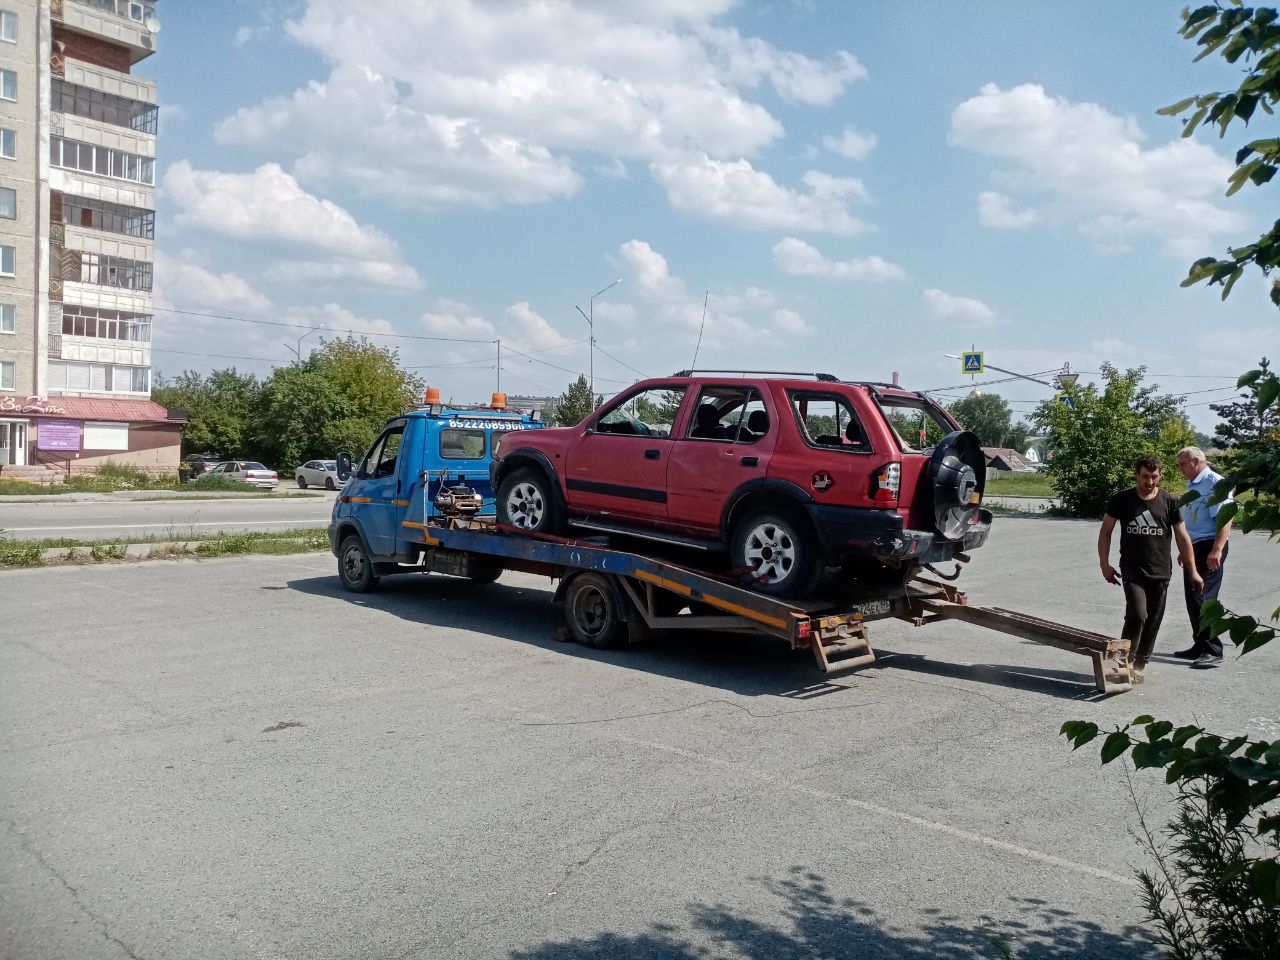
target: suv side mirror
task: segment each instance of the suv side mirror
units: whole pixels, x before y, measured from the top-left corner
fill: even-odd
[[[352,459],[350,454],[346,453],[339,453],[336,459],[336,471],[338,479],[344,483],[352,476]]]

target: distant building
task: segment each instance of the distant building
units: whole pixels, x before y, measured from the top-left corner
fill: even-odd
[[[86,470],[108,459],[156,472],[177,472],[181,422],[150,400],[157,121],[157,83],[134,75],[134,67],[155,52],[159,27],[153,0],[0,0],[0,466]]]
[[[1036,468],[1017,450],[1012,448],[982,447],[983,452],[986,457],[988,469],[1009,472],[1032,472]]]

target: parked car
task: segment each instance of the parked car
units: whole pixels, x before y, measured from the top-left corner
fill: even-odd
[[[179,468],[180,478],[184,483],[195,479],[211,471],[219,463],[225,458],[212,454],[206,453],[204,454],[192,454],[182,460]]]
[[[275,489],[279,482],[277,472],[266,467],[259,462],[238,460],[239,461],[225,461],[217,465],[210,471],[211,475],[227,477],[233,479],[240,480],[252,485],[264,488]]]
[[[330,490],[338,489],[337,460],[311,460],[298,467],[295,472],[295,478],[299,489],[307,489],[308,485],[322,486]]]
[[[499,523],[530,533],[562,534],[573,527],[728,553],[728,567],[763,592],[792,598],[812,594],[826,568],[840,566],[849,577],[912,577],[923,564],[944,561],[984,544],[993,515],[980,507],[987,469],[978,439],[927,396],[887,384],[843,382],[830,375],[732,375],[684,371],[674,377],[638,382],[576,426],[509,434],[501,438],[491,470]],[[925,435],[942,438],[926,447]]]

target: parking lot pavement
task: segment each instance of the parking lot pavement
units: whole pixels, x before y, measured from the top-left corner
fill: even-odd
[[[1124,769],[1100,767],[1093,747],[1073,755],[1056,730],[1069,717],[1118,722],[1144,712],[1202,722],[1220,732],[1276,736],[1277,651],[1264,650],[1209,672],[1157,661],[1140,691],[1100,700],[1083,657],[958,625],[873,624],[880,662],[858,673],[823,679],[809,658],[773,641],[728,636],[668,638],[634,649],[598,652],[556,642],[548,581],[514,573],[487,587],[435,576],[388,578],[374,595],[342,594],[328,555],[47,569],[0,574],[8,624],[0,642],[0,732],[3,838],[0,848],[0,956],[102,958],[754,957],[841,956],[911,958],[996,955],[991,936],[1025,957],[1153,957],[1131,871],[1145,859],[1125,831],[1136,819]],[[1121,617],[1122,595],[1097,575],[1092,523],[1003,517],[964,579],[973,599],[1111,632]],[[1258,616],[1272,609],[1280,549],[1256,536],[1234,538],[1223,599]],[[1169,814],[1161,778],[1140,773],[1133,786],[1155,823]],[[1182,646],[1185,614],[1171,603],[1159,649]]]

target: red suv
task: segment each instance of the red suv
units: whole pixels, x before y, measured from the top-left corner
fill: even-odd
[[[764,593],[800,598],[813,592],[826,567],[842,566],[849,576],[911,576],[921,564],[951,559],[986,542],[992,514],[979,506],[985,483],[985,459],[977,439],[926,396],[887,384],[841,381],[828,374],[738,374],[714,371],[684,371],[672,377],[638,382],[574,427],[517,432],[503,436],[491,468],[499,523],[524,531],[563,534],[570,526],[728,553],[730,567]]]

